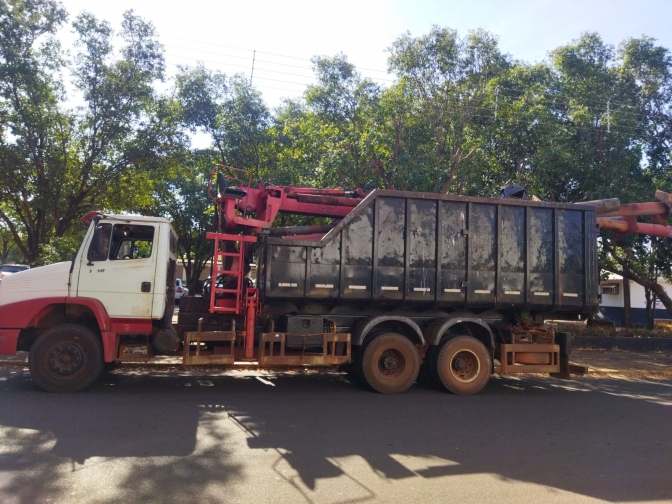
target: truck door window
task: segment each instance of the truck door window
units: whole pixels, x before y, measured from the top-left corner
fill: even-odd
[[[154,232],[155,228],[153,226],[137,225],[125,225],[115,225],[112,234],[112,243],[110,257],[111,260],[138,259],[147,258],[151,256],[153,245]]]
[[[104,261],[107,259],[110,242],[110,238],[112,226],[111,224],[104,223],[97,225],[87,254],[87,259],[90,261]]]

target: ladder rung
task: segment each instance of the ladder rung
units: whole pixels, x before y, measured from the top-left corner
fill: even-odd
[[[238,289],[222,289],[216,288],[215,291],[217,293],[235,293],[239,292]]]
[[[218,252],[217,255],[219,256],[234,257],[238,257],[241,255],[238,252],[234,253]]]

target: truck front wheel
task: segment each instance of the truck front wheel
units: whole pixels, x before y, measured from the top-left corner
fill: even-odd
[[[394,333],[385,333],[377,336],[365,345],[361,354],[361,364],[362,374],[369,386],[378,392],[386,394],[403,392],[412,386],[418,376],[419,368],[419,358],[417,350],[411,341],[402,335]]]
[[[491,359],[490,354],[484,345],[474,337],[468,336],[457,336],[441,342],[437,348],[433,350],[430,364],[432,368],[432,375],[449,391],[455,394],[463,395],[476,394],[485,387],[491,375]]]
[[[104,365],[102,345],[100,339],[89,329],[83,326],[75,324],[65,324],[50,328],[41,335],[31,347],[29,357],[29,368],[32,377],[41,388],[51,392],[74,392],[84,389],[95,381],[102,372]]]

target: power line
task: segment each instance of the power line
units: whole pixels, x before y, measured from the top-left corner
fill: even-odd
[[[303,90],[292,89],[282,88],[261,84],[256,83],[253,87],[260,87],[285,91],[301,94],[303,93]],[[175,63],[167,63],[167,65],[179,68],[182,66]],[[302,85],[306,86],[310,84],[301,83],[296,85]],[[286,82],[284,81],[277,81],[280,82]],[[256,78],[259,79],[258,75]],[[274,79],[269,79],[272,80]]]
[[[209,42],[164,35],[163,37],[195,43],[200,44],[208,45],[252,52],[255,50],[253,49],[245,48]],[[263,54],[303,61],[312,61],[312,58],[306,58],[287,55],[276,53],[256,50],[259,54]],[[355,67],[359,70],[364,70],[381,73],[390,74],[387,70],[374,69],[361,67]]]
[[[167,38],[200,44],[239,50],[249,52],[254,54],[255,50],[247,48],[185,38],[167,35],[163,35]],[[598,103],[606,106],[607,102],[610,101],[611,105],[616,105],[625,108],[636,108],[636,106],[627,103],[619,102],[615,102],[609,98],[607,99],[582,99],[583,102],[592,103]],[[257,53],[262,54],[301,61],[313,61],[309,58],[256,50]],[[312,67],[297,65],[293,65],[286,63],[281,63],[258,59],[255,61],[275,65],[286,66],[304,69],[312,69]],[[518,93],[527,93],[527,90],[518,89],[498,84],[499,89],[504,89]],[[389,74],[389,71],[355,66],[359,70],[364,70],[373,72]],[[221,54],[210,51],[206,51],[178,46],[172,46],[166,45],[166,47],[172,47],[187,50],[191,50],[215,54]],[[385,82],[395,82],[395,79],[387,79],[376,77],[369,77],[370,79]],[[249,60],[252,58],[224,54],[224,56]],[[541,94],[551,97],[550,99],[554,99],[555,95],[543,90]]]
[[[269,52],[262,51],[234,46],[171,36],[165,37],[200,44],[252,52],[253,57],[255,53],[263,54],[302,61],[312,61],[311,59]],[[166,44],[165,46],[183,50],[194,51],[210,54],[214,54],[237,59],[251,60],[251,58],[198,49],[193,49],[180,46],[175,46]],[[621,102],[615,102],[610,99],[582,99],[583,102],[601,104],[606,106],[607,102],[625,108],[636,108],[636,106]],[[257,59],[256,62],[302,69],[312,70],[312,68],[304,65],[294,65],[287,63],[283,63]],[[529,91],[498,84],[498,88],[526,95]],[[384,82],[395,82],[395,79],[386,79],[378,77],[373,77],[364,75],[372,80]],[[361,67],[355,67],[359,70],[363,70],[389,74],[389,72],[381,70]],[[548,97],[547,100],[552,101],[556,99],[556,96],[546,91],[538,93]],[[207,60],[212,63],[228,64],[223,62]],[[520,97],[515,95],[509,94],[510,97]],[[285,73],[287,75],[297,75],[295,74]],[[283,73],[279,71],[274,71],[278,73]],[[229,64],[231,67],[236,65]],[[265,70],[270,72],[273,70]],[[301,75],[301,77],[309,77]]]
[[[473,114],[473,117],[488,119],[493,117],[493,113],[497,112],[499,117],[501,117],[502,111],[502,102],[498,101],[494,106],[482,105],[478,106],[461,104],[456,106],[462,109],[469,108],[481,112]],[[547,121],[549,117],[543,116],[530,119],[510,116],[502,120],[506,122],[511,122],[521,124],[532,124],[536,122],[542,123]],[[635,126],[629,126],[614,124],[612,121],[608,128],[630,133],[635,134],[640,130]],[[266,77],[257,76],[257,79],[274,82],[287,83],[299,86],[308,86],[312,83],[302,83]],[[298,94],[302,94],[303,90],[290,89],[271,86],[263,84],[256,84],[255,87],[260,87],[285,91]],[[556,118],[556,124],[566,126],[572,126],[578,128],[582,127],[581,125],[568,123],[566,118]],[[233,64],[229,66],[237,66],[243,68],[248,68],[245,66]],[[588,128],[599,129],[599,127],[588,126]],[[170,63],[170,65],[179,67],[179,65]],[[284,73],[280,72],[275,71],[275,73]]]
[[[198,51],[198,53],[213,54],[230,58],[241,59],[247,61],[254,61],[256,63],[265,63],[269,65],[274,65],[294,68],[298,68],[304,70],[312,70],[312,68],[298,65],[292,65],[285,63],[276,63],[278,62],[254,58],[254,51],[252,58],[237,56],[230,54],[224,54],[212,51]],[[228,63],[224,61],[214,60],[206,60],[192,56],[186,56],[168,53],[166,53],[167,56],[204,61],[211,63],[216,63],[224,65],[237,66],[244,68],[250,68],[247,66],[237,65],[234,63]],[[380,77],[374,77],[363,75],[363,77],[376,81],[387,82],[394,82],[394,79],[384,79]],[[272,70],[266,69],[266,71],[271,72],[283,73],[286,75],[300,75],[292,73],[282,72],[278,70]],[[164,47],[169,47],[174,49],[191,50],[185,47],[177,46],[167,45]],[[315,78],[315,76],[302,75],[300,77]]]
[[[592,103],[598,103],[606,105],[608,101],[613,105],[618,105],[624,108],[637,108],[630,104],[625,103],[621,102],[615,102],[610,99],[598,100],[586,99],[582,99],[583,102]],[[520,89],[503,86],[498,84],[497,87],[501,89],[505,89],[511,91],[513,91],[520,94],[508,94],[507,96],[514,98],[524,98],[528,95],[529,91],[527,90]],[[555,102],[559,95],[552,94],[546,91],[537,92],[537,94],[548,96],[547,100]],[[565,103],[569,106],[569,102],[560,102]]]
[[[216,64],[222,66],[234,67],[239,68],[249,69],[250,65],[243,65],[216,60],[212,60],[197,58],[190,56],[186,56],[170,53],[166,53],[166,56],[173,58],[178,58],[198,62],[204,62]],[[263,68],[257,66],[254,70],[287,75],[291,75],[291,76],[316,80],[315,76],[304,75],[291,72],[285,72],[278,70],[274,70]],[[386,79],[381,79],[374,77],[367,77],[367,79],[394,82]],[[256,63],[265,62],[262,60],[256,59]]]
[[[227,67],[232,67],[248,69],[251,67],[248,65],[240,65],[236,64],[217,61],[213,60],[195,59],[191,57],[187,56],[183,56],[171,54],[166,54],[172,58],[178,58],[196,61],[197,62],[204,62],[217,64],[221,66]],[[284,72],[276,70],[272,70],[256,67],[256,71],[261,71],[285,75],[310,79],[315,79],[315,76],[309,76],[291,73],[292,72]]]
[[[238,56],[220,52],[216,51],[208,51],[197,49],[188,48],[180,46],[168,45],[166,43],[165,47],[176,49],[180,49],[190,51],[207,54],[212,54],[221,56],[249,61],[253,58],[244,56]],[[256,61],[261,62],[277,65],[296,68],[310,70],[312,70],[312,67],[303,65],[294,65],[286,63],[281,63],[258,59]],[[260,55],[263,52],[259,51]],[[254,55],[254,50],[252,50],[252,51]]]

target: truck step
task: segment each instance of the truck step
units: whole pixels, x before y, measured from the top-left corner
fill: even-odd
[[[287,333],[262,333],[259,345],[259,355],[258,362],[260,367],[283,366],[326,366],[346,364],[351,361],[351,335],[347,333],[323,333],[322,354],[308,353],[302,351],[287,353],[286,344]],[[299,335],[307,337],[315,335]]]
[[[234,346],[236,338],[235,331],[200,331],[185,333],[183,356],[183,365],[222,364],[234,364]],[[204,345],[210,343],[228,343],[228,345],[217,345],[211,350],[206,350]],[[192,342],[196,345],[192,349]],[[215,350],[223,350],[222,353]]]

